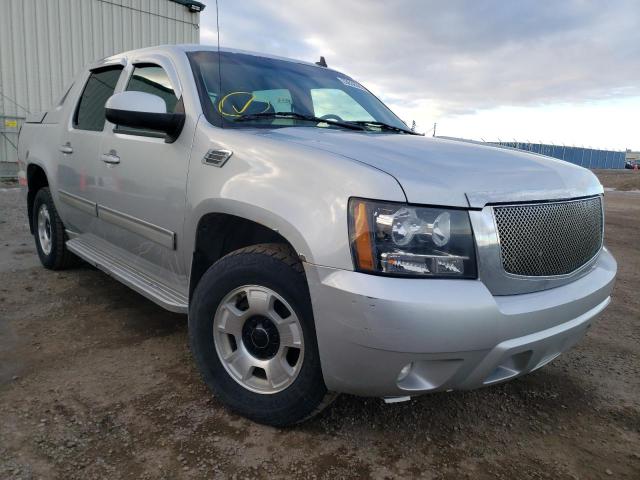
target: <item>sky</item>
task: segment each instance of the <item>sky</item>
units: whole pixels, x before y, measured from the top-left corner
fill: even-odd
[[[225,46],[316,62],[322,54],[330,67],[348,74],[377,95],[409,126],[415,120],[418,131],[431,135],[436,122],[436,135],[491,141],[528,141],[622,150],[626,148],[640,149],[640,0],[468,0],[464,1],[390,0],[332,0],[312,1],[290,0],[219,0],[220,44]],[[215,0],[204,0],[207,7],[201,17],[201,43],[217,44]]]

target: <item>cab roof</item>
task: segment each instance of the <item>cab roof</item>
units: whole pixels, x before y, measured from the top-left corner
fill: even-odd
[[[225,47],[219,47],[214,45],[194,44],[179,44],[175,45],[162,45],[138,49],[127,51],[103,58],[89,68],[96,68],[108,64],[118,63],[127,58],[139,54],[152,54],[157,53],[161,54],[176,55],[183,53],[199,51],[223,52],[236,53],[272,59],[313,66],[319,68],[328,68],[316,65],[315,63],[296,59],[263,53]]]

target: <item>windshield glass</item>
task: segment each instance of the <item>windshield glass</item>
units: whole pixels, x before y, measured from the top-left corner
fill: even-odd
[[[198,86],[205,114],[211,123],[218,126],[243,128],[268,127],[315,126],[323,128],[339,128],[341,123],[359,122],[363,131],[383,131],[380,123],[402,130],[408,130],[407,126],[378,99],[350,77],[330,69],[241,53],[201,51],[188,53]],[[373,125],[367,122],[379,123]]]

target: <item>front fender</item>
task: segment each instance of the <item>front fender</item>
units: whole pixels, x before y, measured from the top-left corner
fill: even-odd
[[[187,193],[187,216],[185,224],[185,261],[188,266],[194,248],[198,223],[202,216],[211,213],[227,213],[253,221],[277,231],[310,263],[336,268],[353,270],[349,243],[347,210],[349,197],[356,196],[392,201],[407,201],[404,193],[395,179],[386,173],[367,165],[344,157],[291,142],[269,138],[257,130],[223,129],[212,126],[202,118],[196,132],[190,163]],[[224,149],[233,151],[231,158],[220,168],[203,163],[202,159],[209,149]]]

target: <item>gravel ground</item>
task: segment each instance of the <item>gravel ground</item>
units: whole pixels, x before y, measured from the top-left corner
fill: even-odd
[[[22,196],[17,188],[0,187],[0,478],[118,479],[123,478],[394,478],[411,477],[449,479],[468,478],[541,479],[640,478],[640,193],[606,192],[607,243],[619,262],[619,276],[611,306],[577,347],[537,372],[509,383],[472,392],[457,392],[427,395],[404,404],[384,405],[380,400],[341,396],[328,411],[299,427],[284,430],[257,425],[227,412],[208,392],[195,369],[188,350],[186,317],[168,313],[95,269],[84,266],[59,273],[40,268],[27,227]]]

